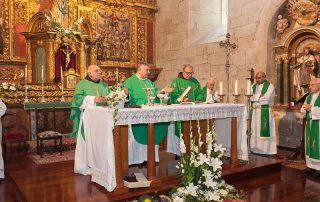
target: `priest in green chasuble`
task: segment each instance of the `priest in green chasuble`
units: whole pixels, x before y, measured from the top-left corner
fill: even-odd
[[[251,140],[251,151],[255,153],[269,155],[277,153],[277,149],[275,131],[275,124],[274,117],[272,112],[272,108],[274,104],[274,86],[270,82],[266,80],[266,75],[263,71],[259,71],[256,75],[256,82],[251,88],[253,96],[251,97],[252,109],[250,110],[251,122],[251,129],[252,133]]]
[[[320,116],[320,98],[319,94],[320,90],[320,78],[315,78],[310,81],[309,89],[310,93],[306,99],[304,104],[301,109],[301,112],[305,115],[306,119],[305,138],[305,146],[306,164],[307,168],[303,171],[307,172],[311,172],[316,177],[320,177],[320,151],[319,140],[320,134],[319,130]]]
[[[170,100],[172,104],[177,104],[180,102],[176,99],[178,99],[188,87],[191,87],[191,92],[181,101],[186,102],[200,102],[205,99],[204,98],[204,94],[203,96],[201,86],[197,79],[193,77],[194,72],[193,70],[193,66],[190,64],[185,64],[182,69],[182,72],[179,73],[177,77],[173,81],[171,85],[171,86],[174,90],[171,92],[170,96]],[[179,144],[180,133],[182,129],[181,128],[181,122],[176,122],[175,126],[174,128],[171,124],[169,127],[169,131],[167,145],[167,151],[175,154],[180,155]],[[170,131],[174,130],[174,132],[175,136],[171,136],[172,132]]]
[[[75,89],[74,96],[72,102],[71,109],[71,113],[70,117],[73,122],[73,129],[72,136],[77,139],[75,155],[75,165],[74,170],[76,173],[85,174],[83,175],[91,174],[90,168],[88,166],[88,158],[86,152],[85,136],[82,122],[81,118],[82,114],[86,108],[98,106],[105,102],[104,96],[108,95],[110,91],[109,87],[105,82],[101,80],[102,72],[100,68],[96,65],[90,65],[87,69],[87,74],[84,80],[79,81]]]
[[[148,64],[144,63],[140,63],[137,67],[137,73],[128,78],[123,84],[124,90],[129,96],[129,105],[146,105],[148,102],[148,93],[155,98],[155,102],[159,102],[157,95],[157,88],[152,81],[148,79],[150,72],[150,68]],[[129,129],[129,164],[135,164],[142,163],[147,160],[147,142],[148,138],[147,133],[147,124],[133,124]],[[156,157],[157,162],[158,160],[158,146],[159,144],[167,134],[168,128],[168,123],[154,123],[155,133]],[[169,93],[174,89],[167,87],[162,90]]]

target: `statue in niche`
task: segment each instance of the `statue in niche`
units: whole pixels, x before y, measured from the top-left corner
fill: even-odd
[[[285,30],[289,27],[289,23],[288,20],[281,15],[278,15],[278,19],[277,21],[276,28],[277,32],[281,34],[284,33]]]
[[[318,77],[319,69],[317,64],[318,64],[316,60],[309,47],[306,47],[302,56],[298,58],[297,59],[297,64],[294,69],[294,84],[296,87],[297,91],[299,94],[299,96],[303,95],[308,92],[308,86],[312,78]]]

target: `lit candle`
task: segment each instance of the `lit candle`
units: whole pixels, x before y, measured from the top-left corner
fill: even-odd
[[[236,80],[235,83],[235,95],[238,95],[238,80]]]
[[[248,78],[247,83],[247,95],[251,95],[251,82]]]
[[[42,64],[41,73],[41,77],[43,83],[44,77],[44,68]]]
[[[85,78],[87,74],[87,70],[85,66],[84,71],[84,76]]]
[[[219,94],[222,95],[223,95],[223,85],[221,81],[219,83]]]

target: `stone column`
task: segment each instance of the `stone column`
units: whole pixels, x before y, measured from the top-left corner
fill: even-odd
[[[289,102],[291,97],[290,80],[290,75],[289,62],[289,58],[287,54],[286,54],[282,56],[283,64],[283,91],[284,89],[283,103],[287,103]]]
[[[275,59],[277,67],[277,100],[279,104],[282,104],[283,102],[283,70],[282,59],[281,55],[277,55]]]

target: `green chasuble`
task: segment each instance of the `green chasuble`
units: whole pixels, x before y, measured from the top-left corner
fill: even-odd
[[[192,89],[188,96],[189,99],[193,102],[197,100],[203,101],[204,96],[202,93],[201,87],[200,84],[197,79],[196,79],[192,77],[188,80],[183,78],[182,73],[180,72],[177,78],[172,81],[171,87],[175,89],[170,93],[170,99],[171,103],[175,104],[179,102],[177,100],[181,94],[182,94],[190,85]]]
[[[193,102],[197,101],[195,100],[203,101],[204,97],[203,93],[202,92],[201,86],[197,79],[196,79],[192,77],[188,80],[186,79],[182,76],[182,72],[180,72],[177,78],[172,81],[171,87],[175,89],[170,93],[170,102],[174,104],[180,103],[177,100],[182,93],[183,93],[190,85],[192,89],[188,96],[189,99]],[[181,127],[181,123],[180,121],[175,123],[175,135],[178,137],[180,137]]]
[[[74,95],[71,106],[71,113],[70,117],[73,122],[73,130],[72,135],[75,139],[77,137],[79,126],[80,120],[80,116],[81,112],[79,108],[82,104],[85,97],[88,96],[97,96],[97,91],[100,95],[105,96],[109,94],[110,90],[108,86],[105,82],[101,81],[97,83],[85,79],[78,82],[75,89]],[[83,130],[83,126],[81,130],[81,132],[83,139],[84,137]]]
[[[134,74],[124,82],[124,86],[128,88],[129,94],[129,104],[132,105],[143,105],[147,104],[147,88],[152,88],[152,92],[151,94],[155,96],[157,95],[157,89],[153,82],[148,79],[141,79],[135,74]],[[148,138],[147,133],[148,132],[147,128],[147,124],[135,124],[133,125],[132,126],[132,131],[136,141],[141,144],[142,144],[146,145],[147,143]],[[162,123],[158,123],[154,124],[155,134],[155,145],[159,145],[167,133],[168,129],[168,124],[169,123],[166,122]],[[155,102],[159,102],[159,99],[156,99]]]
[[[306,114],[306,122],[307,120],[306,127],[306,156],[310,157],[308,158],[319,160],[319,120],[311,120],[310,115],[310,111],[307,111]],[[313,106],[318,107],[320,107],[320,97],[319,94]],[[310,94],[309,94],[306,100],[307,105],[308,104],[311,104],[312,96],[314,95]]]
[[[269,105],[261,105],[261,110],[260,127],[260,137],[270,137],[270,131],[269,114]],[[263,83],[263,86],[261,90],[261,94],[265,94],[267,91],[270,85],[270,83],[269,82],[265,80]],[[253,91],[254,95],[256,93],[257,83],[256,83],[252,86]],[[252,120],[252,110],[254,109],[251,109],[250,112],[250,120]],[[250,126],[251,128],[251,124],[250,122]]]
[[[208,87],[204,86],[201,91],[202,95],[203,95],[203,99],[200,101],[205,102],[206,102],[207,94],[207,88]]]

